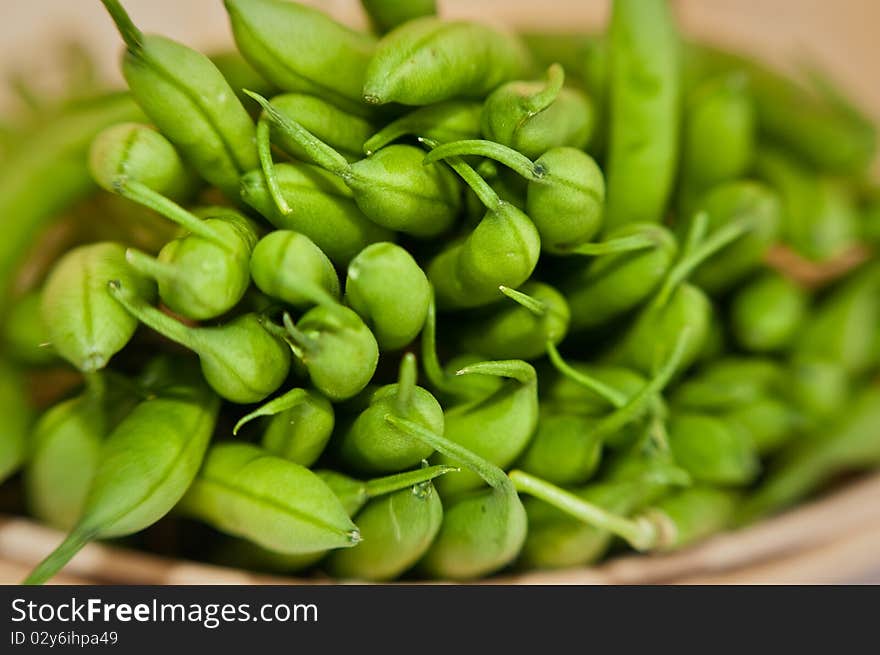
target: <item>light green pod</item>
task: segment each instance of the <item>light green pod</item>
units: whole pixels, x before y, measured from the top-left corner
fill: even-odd
[[[480,135],[480,119],[483,103],[466,100],[450,100],[417,108],[389,123],[363,143],[363,152],[369,156],[391,143],[405,136],[428,138],[442,143],[466,139],[477,139]]]
[[[775,394],[788,387],[794,382],[793,378],[778,361],[764,357],[752,357],[730,356],[714,362],[700,369],[698,373],[688,378],[678,385],[669,399],[676,407],[713,413],[750,403]]]
[[[0,360],[0,407],[5,418],[2,433],[0,437],[0,483],[16,472],[25,460],[27,448],[27,436],[33,417],[33,413],[26,396],[23,382],[17,370],[5,361]]]
[[[796,354],[790,361],[786,384],[781,387],[783,395],[811,425],[820,424],[838,412],[846,403],[852,392],[850,378],[846,366],[843,362],[817,357]]]
[[[505,81],[524,77],[530,65],[528,53],[518,38],[513,35],[476,22],[462,21],[442,21],[435,17],[424,17],[406,23],[385,35],[379,43],[366,71],[362,95],[367,103],[377,105],[395,102],[407,105],[425,105],[460,97],[472,98],[483,97]]]
[[[49,275],[42,294],[42,314],[52,347],[75,367],[84,372],[92,372],[104,368],[112,357],[126,346],[137,329],[138,321],[114,300],[108,292],[108,283],[115,280],[147,300],[155,298],[155,285],[150,279],[137,273],[126,261],[124,246],[114,243],[98,243],[79,247],[69,252],[56,263]]]
[[[518,468],[555,484],[568,486],[582,484],[594,475],[601,461],[603,446],[603,435],[594,429],[601,419],[582,415],[548,413],[543,410],[538,421],[536,433],[528,447],[517,463]]]
[[[747,484],[754,480],[760,469],[756,450],[748,434],[738,425],[726,422],[721,418],[705,414],[677,414],[672,417],[669,426],[669,446],[677,464],[687,471],[695,481],[724,486],[737,486]]]
[[[270,95],[277,89],[255,70],[237,50],[232,49],[208,55],[210,59],[222,74],[238,97],[243,103],[247,97],[243,90],[247,89],[265,95]]]
[[[383,33],[391,30],[411,20],[422,17],[436,15],[437,11],[436,0],[361,0],[362,5],[368,16],[372,25],[378,32]]]
[[[655,508],[661,514],[669,532],[666,543],[661,546],[661,550],[674,550],[697,542],[732,525],[739,500],[739,495],[731,490],[718,489],[710,486],[698,485],[677,492],[658,502]]]
[[[41,307],[42,301],[42,290],[33,290],[12,302],[2,327],[5,354],[14,361],[33,366],[42,366],[57,361],[57,354],[51,346],[48,328],[43,319]]]
[[[748,436],[756,453],[763,457],[778,450],[797,435],[803,423],[797,411],[784,401],[771,397],[754,401],[726,411],[721,415],[724,422],[739,428]]]
[[[730,317],[732,332],[740,346],[751,352],[764,352],[781,350],[790,344],[803,324],[806,316],[809,297],[807,291],[784,276],[774,273],[765,273],[739,290],[733,298],[730,310]]]

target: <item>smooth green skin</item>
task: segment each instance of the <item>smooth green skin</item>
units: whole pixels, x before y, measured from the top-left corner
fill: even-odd
[[[270,193],[261,170],[253,170],[241,178],[241,198],[277,228],[299,232],[310,238],[338,266],[346,266],[359,252],[372,243],[395,240],[392,232],[372,222],[363,214],[354,201],[351,189],[336,175],[316,166],[294,162],[274,166],[282,194],[293,211],[286,215],[279,211]]]
[[[606,229],[612,229],[631,222],[660,222],[663,218],[675,178],[679,144],[680,104],[680,58],[678,36],[671,10],[665,0],[614,0],[609,30],[610,45],[609,62],[609,140],[607,166],[608,205],[606,215]]]
[[[297,122],[323,142],[339,152],[351,162],[360,159],[364,142],[375,132],[375,126],[362,116],[346,112],[320,97],[301,93],[290,93],[273,97],[271,101],[273,107],[284,116]],[[306,149],[282,130],[272,125],[271,132],[271,143],[293,157],[311,163],[315,163]]]
[[[620,340],[608,355],[605,363],[620,365],[634,369],[647,375],[651,374],[658,363],[668,360],[676,340],[685,328],[690,330],[685,350],[678,367],[679,372],[687,370],[693,363],[703,348],[707,336],[713,310],[711,300],[697,287],[684,282],[674,291],[668,301],[661,305],[653,303],[642,310]]]
[[[104,368],[112,357],[126,346],[137,329],[138,321],[113,300],[107,291],[108,281],[118,280],[139,295],[147,299],[155,298],[155,286],[152,281],[136,272],[126,261],[124,247],[120,244],[104,242],[75,248],[63,256],[54,266],[47,279],[43,290],[41,308],[43,320],[47,327],[49,339],[56,352],[82,372],[92,372]]]
[[[327,563],[327,571],[337,579],[357,579],[379,582],[395,579],[418,562],[428,549],[439,532],[443,518],[443,506],[432,484],[428,483],[381,497],[368,503],[355,517],[363,538],[363,543],[352,549],[336,551],[329,556]]]
[[[514,81],[500,86],[486,98],[481,115],[481,132],[484,138],[512,148],[530,159],[535,159],[552,148],[566,146],[583,150],[589,142],[594,128],[595,112],[590,98],[581,91],[570,88],[562,88],[551,103],[541,108],[534,108],[533,97],[546,89],[546,83],[537,81]]]
[[[743,73],[732,73],[706,80],[688,94],[684,109],[681,162],[681,180],[679,212],[689,214],[702,192],[718,184],[743,177],[751,166],[755,153],[757,131],[755,107],[748,88],[748,79]]]
[[[324,451],[331,437],[335,423],[334,410],[329,401],[322,395],[312,390],[302,390],[302,400],[292,407],[275,415],[268,421],[261,438],[261,445],[267,452],[306,467],[312,466]]]
[[[407,105],[426,105],[455,98],[482,98],[505,81],[522,78],[530,65],[528,53],[516,36],[476,22],[462,21],[443,21],[435,17],[423,17],[406,23],[390,32],[381,39],[366,71],[362,96],[367,103],[377,105],[395,102]]]
[[[722,414],[722,420],[732,426],[739,428],[747,434],[756,453],[762,457],[771,453],[783,446],[797,434],[802,422],[798,414],[788,403],[774,398],[763,398],[732,409]]]
[[[270,233],[261,239],[254,248],[250,260],[250,274],[256,286],[264,293],[299,309],[306,309],[314,305],[314,295],[302,290],[316,288],[326,292],[332,299],[340,299],[340,287],[339,278],[330,260],[318,246],[308,237],[303,234],[289,230],[279,230]]]
[[[178,363],[174,381],[139,404],[121,421],[104,442],[96,470],[79,520],[64,542],[34,569],[25,583],[38,584],[52,576],[89,541],[130,535],[155,523],[175,506],[192,483],[201,465],[217,420],[220,403],[218,398],[199,378],[192,368]]]
[[[15,300],[11,305],[2,327],[4,354],[15,361],[32,366],[44,366],[57,361],[57,354],[49,344],[50,339],[47,325],[43,320],[41,307],[42,295],[40,290],[34,290]]]
[[[732,332],[740,346],[749,351],[759,353],[776,351],[786,348],[793,340],[806,319],[809,295],[805,290],[794,282],[777,273],[768,272],[751,281],[748,285],[738,290],[732,301],[730,309],[730,319]]]
[[[880,464],[880,387],[870,386],[863,389],[840,410],[833,419],[805,438],[796,440],[783,450],[758,489],[740,510],[740,522],[747,522],[781,510],[805,497],[839,474],[849,471],[870,469]]]
[[[161,36],[142,34],[129,23],[118,0],[102,0],[118,25],[127,46],[122,62],[122,72],[134,99],[153,123],[182,154],[187,161],[205,180],[218,187],[230,198],[238,198],[238,177],[258,165],[254,123],[222,74],[208,57],[186,46]]]
[[[784,396],[810,424],[815,425],[821,423],[833,415],[846,404],[852,393],[850,377],[842,362],[798,355],[793,358],[789,365],[787,382],[783,389]]]
[[[668,520],[674,528],[672,540],[661,549],[666,550],[678,549],[704,539],[731,526],[733,521],[739,498],[737,494],[731,490],[719,489],[708,486],[697,485],[677,492],[661,500],[655,507]]]
[[[877,197],[868,201],[867,206],[863,208],[861,223],[861,235],[862,239],[876,246],[880,243],[880,191],[874,191]]]
[[[351,29],[335,21],[320,10],[287,0],[224,0],[234,38],[238,49],[255,69],[278,88],[288,92],[306,93],[322,98],[347,111],[364,114],[361,96],[365,73],[375,47],[375,39],[371,36]]]
[[[359,540],[358,531],[339,500],[325,482],[310,470],[291,461],[274,456],[253,445],[238,443],[223,443],[212,447],[199,474],[178,506],[184,513],[228,534],[245,538],[265,548],[284,554],[296,555],[354,546]]]
[[[582,484],[595,474],[601,459],[603,442],[602,436],[592,430],[600,418],[569,414],[556,414],[542,412],[537,425],[537,431],[525,452],[518,460],[517,467],[554,484],[561,485],[575,485]]]
[[[417,108],[389,123],[363,143],[363,152],[369,156],[393,142],[405,136],[426,137],[442,143],[466,139],[475,139],[480,137],[480,118],[483,104],[477,101],[459,100],[450,100]]]
[[[4,360],[0,360],[0,410],[5,418],[0,440],[0,482],[4,481],[15,472],[24,463],[28,446],[27,439],[33,416],[25,391],[24,382],[21,378],[19,372]]]
[[[559,288],[568,300],[571,312],[571,328],[573,332],[599,327],[644,303],[659,286],[672,265],[678,250],[675,238],[667,229],[659,225],[643,224],[631,224],[610,232],[606,238],[613,239],[639,235],[644,235],[655,240],[656,245],[652,248],[603,256],[587,262],[580,268],[564,276],[559,282]]]
[[[233,210],[217,207],[196,212],[219,241],[188,233],[166,244],[155,260],[137,251],[130,250],[125,254],[130,265],[144,275],[156,279],[160,299],[172,311],[189,319],[202,321],[216,318],[232,310],[244,296],[250,285],[250,263],[252,252],[258,240],[257,226],[249,219]]]
[[[484,362],[502,369],[512,363],[518,369],[505,374],[499,370],[496,375],[507,378],[502,386],[490,396],[455,405],[445,410],[445,428],[444,437],[488,461],[495,466],[505,469],[519,458],[528,446],[538,426],[538,416],[537,377],[533,368],[519,359],[499,362]],[[457,496],[481,487],[482,481],[478,475],[469,471],[462,472],[438,481],[437,486],[443,498]],[[440,454],[431,459],[434,464],[466,465]],[[481,364],[475,364],[475,373],[483,372],[477,368]]]
[[[426,16],[432,16],[437,14],[436,0],[360,0],[374,29],[381,33],[387,32],[411,20]]]
[[[106,191],[115,192],[117,180],[121,178],[136,180],[156,192],[174,201],[179,201],[192,194],[195,184],[193,175],[173,146],[164,136],[148,125],[136,123],[121,123],[104,129],[93,139],[89,152],[89,170],[96,183]]]
[[[70,107],[32,133],[21,146],[4,152],[0,185],[0,215],[4,216],[3,237],[0,241],[0,310],[6,311],[7,293],[17,269],[28,253],[30,245],[44,227],[61,212],[94,192],[96,186],[89,173],[87,162],[88,149],[94,136],[106,127],[120,122],[142,120],[144,115],[128,94],[115,93],[98,96]]]
[[[469,366],[485,361],[485,357],[475,354],[466,353],[457,355],[449,360],[444,368],[445,376],[444,386],[441,397],[444,405],[478,400],[487,398],[499,390],[504,384],[504,379],[493,375],[479,374],[457,375],[457,372]]]
[[[856,375],[869,371],[876,364],[874,345],[880,321],[880,265],[870,263],[847,278],[819,301],[811,310],[808,319],[802,326],[794,347],[796,353],[803,356],[824,359],[840,363],[849,374]]]
[[[275,87],[256,71],[238,51],[230,50],[209,55],[210,60],[218,69],[236,94],[240,101],[245,102],[248,97],[243,90],[247,89],[267,96],[275,93]]]
[[[540,282],[530,281],[520,287],[519,291],[544,304],[546,309],[544,315],[538,315],[520,304],[510,301],[487,308],[486,312],[465,323],[460,331],[458,338],[463,351],[479,354],[489,359],[517,359],[530,360],[539,358],[545,354],[548,340],[558,345],[567,334],[569,318],[568,304],[563,296],[551,286]]]
[[[379,243],[368,246],[349,263],[345,285],[345,302],[360,315],[373,332],[381,351],[397,350],[411,343],[418,335],[426,320],[431,291],[426,275],[412,256],[404,249],[392,243]]]
[[[809,259],[824,260],[839,254],[855,244],[858,238],[858,217],[852,196],[844,185],[833,179],[817,175],[785,151],[764,146],[757,154],[755,164],[757,175],[776,189],[782,201],[782,234],[791,246]]]
[[[789,375],[781,364],[774,360],[762,357],[751,357],[731,356],[712,363],[702,369],[696,374],[683,381],[671,394],[671,402],[678,407],[693,410],[703,410],[710,413],[717,411],[724,410],[758,400],[787,388],[794,382],[794,376]]]
[[[685,413],[673,415],[668,426],[669,446],[676,463],[689,473],[695,481],[724,486],[736,486],[748,484],[756,477],[760,469],[757,453],[748,433],[742,430],[738,425],[726,423],[722,418],[706,414]]]
[[[556,412],[567,414],[572,413],[586,416],[599,417],[613,410],[613,406],[605,397],[553,369],[546,376],[543,372],[538,376],[541,380],[540,391],[542,405]],[[640,391],[647,381],[644,376],[628,368],[583,362],[567,362],[571,367],[579,373],[593,378],[620,393],[628,400]]]
[[[315,388],[333,401],[339,401],[354,397],[364,389],[373,377],[378,361],[378,345],[371,331],[354,311],[342,306],[318,306],[308,311],[295,326],[310,340],[308,344],[298,344],[302,351],[296,355],[306,368],[310,379]]]

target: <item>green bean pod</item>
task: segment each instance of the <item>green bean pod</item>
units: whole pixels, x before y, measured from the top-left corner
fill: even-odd
[[[631,222],[660,222],[663,218],[676,173],[680,117],[680,59],[678,37],[669,6],[665,0],[614,0],[609,31],[609,92],[608,199],[606,231]]]
[[[253,122],[222,74],[207,56],[162,36],[145,35],[133,24],[118,0],[102,0],[126,44],[126,51],[122,63],[122,71],[134,98],[150,119],[183,154],[186,159],[203,178],[221,189],[231,198],[238,198],[239,176],[256,167],[258,162]]]
[[[795,353],[789,365],[787,382],[782,391],[785,398],[808,424],[815,426],[823,423],[840,410],[851,396],[851,380],[845,363],[825,358],[802,355]]]
[[[600,417],[625,404],[644,387],[647,381],[641,374],[628,368],[580,362],[561,362],[562,368],[554,352],[550,351],[551,359],[558,369],[545,375],[543,371],[539,376],[541,380],[540,391],[542,405],[551,411],[563,414],[576,414],[586,416]]]
[[[5,361],[0,360],[0,401],[5,419],[5,424],[0,441],[0,484],[16,472],[25,461],[28,448],[27,439],[33,416],[19,372]]]
[[[767,272],[754,279],[746,286],[738,290],[732,301],[730,312],[730,318],[733,334],[740,346],[748,351],[760,353],[784,349],[792,342],[805,320],[809,298],[807,292],[794,282],[779,274]]]
[[[798,411],[781,399],[770,397],[754,401],[726,411],[720,416],[724,422],[739,429],[747,435],[755,452],[762,457],[778,450],[795,437],[801,429],[803,422]]]
[[[460,97],[470,98],[483,97],[505,81],[521,78],[530,65],[527,51],[516,36],[479,23],[466,21],[442,21],[435,17],[424,17],[409,22],[388,33],[380,41],[366,71],[362,95],[367,104],[378,105],[395,102],[407,105],[425,105]]]
[[[25,584],[40,584],[52,577],[87,543],[95,539],[119,537],[135,533],[154,523],[170,511],[185,493],[199,470],[217,419],[220,401],[191,369],[179,366],[170,384],[136,406],[106,439],[81,515],[76,525],[62,543],[30,573]]]
[[[676,462],[696,481],[721,486],[737,486],[747,484],[754,480],[760,469],[756,450],[746,431],[741,426],[707,414],[673,414],[669,426],[669,446]]]
[[[774,360],[761,357],[737,357],[731,356],[712,363],[678,385],[671,395],[671,401],[676,407],[713,413],[759,400],[777,392],[791,384],[791,380],[784,367]]]
[[[434,16],[437,12],[436,0],[407,0],[403,3],[399,0],[360,0],[374,29],[380,33],[385,33],[411,20],[426,16]]]
[[[666,541],[659,550],[674,550],[694,543],[732,526],[740,495],[731,490],[719,489],[701,484],[679,491],[659,501],[653,510],[658,513],[668,533]]]
[[[7,316],[2,326],[4,354],[14,361],[32,366],[43,366],[57,361],[57,352],[51,347],[48,327],[42,317],[42,290],[34,290],[16,299],[11,305]]]
[[[369,156],[393,142],[405,136],[422,137],[442,143],[466,139],[475,139],[480,137],[480,118],[483,104],[475,101],[461,100],[450,100],[417,108],[386,125],[363,143],[363,152]]]

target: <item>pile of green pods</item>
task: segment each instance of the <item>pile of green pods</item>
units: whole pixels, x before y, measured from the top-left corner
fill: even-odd
[[[26,581],[46,582],[90,541],[106,539],[226,566],[297,576],[328,575],[340,580],[475,580],[505,572],[591,565],[625,546],[640,552],[667,552],[777,513],[824,489],[841,474],[880,468],[880,187],[869,175],[876,141],[875,126],[820,73],[796,81],[745,57],[684,39],[665,0],[614,0],[606,31],[564,35],[516,33],[486,22],[445,19],[434,1],[363,0],[369,30],[354,30],[317,9],[288,0],[224,0],[236,49],[207,56],[178,41],[140,31],[119,0],[100,0],[119,34],[126,91],[109,92],[74,70],[63,98],[43,98],[19,89],[31,105],[0,129],[0,414],[0,479],[19,511],[68,534]]]

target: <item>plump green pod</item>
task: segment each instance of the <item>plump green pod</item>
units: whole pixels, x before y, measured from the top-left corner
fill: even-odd
[[[194,215],[203,220],[203,226],[213,234],[211,238],[188,233],[166,244],[155,258],[135,249],[126,251],[126,259],[135,270],[156,280],[160,298],[167,307],[179,315],[195,320],[206,320],[219,317],[234,308],[243,297],[250,285],[250,263],[252,252],[258,240],[257,226],[248,218],[231,209],[216,207],[197,211]]]
[[[356,548],[332,553],[327,562],[328,572],[338,579],[357,579],[373,581],[385,581],[394,579],[410,568],[425,554],[440,530],[443,517],[442,504],[432,484],[426,483],[388,495],[370,502],[355,517],[364,542]]]
[[[504,290],[517,304],[490,306],[485,313],[464,324],[458,337],[463,350],[479,354],[492,359],[537,359],[545,354],[548,341],[558,345],[568,332],[569,310],[565,298],[554,288],[541,282],[529,281],[517,291]],[[519,305],[519,299],[526,296],[524,303]]]
[[[763,398],[722,413],[721,417],[724,422],[741,430],[747,434],[756,453],[760,456],[764,456],[777,450],[797,435],[802,423],[799,415],[787,402],[774,398]]]
[[[26,584],[39,584],[54,576],[89,540],[125,536],[144,529],[168,513],[178,502],[192,483],[199,469],[215,426],[220,404],[218,399],[191,367],[177,364],[174,375],[166,388],[156,390],[155,394],[135,407],[106,439],[79,521],[67,537],[26,579]]]
[[[868,371],[876,364],[874,342],[880,321],[880,266],[871,263],[849,277],[820,300],[802,327],[795,344],[795,350],[800,355],[814,358],[827,359],[841,364],[848,373],[856,375]]]
[[[366,12],[371,23],[376,30],[381,33],[387,32],[411,20],[426,16],[433,16],[437,14],[436,0],[361,0],[361,4]]]
[[[15,472],[24,463],[27,449],[26,439],[33,417],[33,412],[29,405],[25,392],[23,381],[16,370],[5,361],[0,360],[0,409],[2,409],[5,423],[0,440],[0,482],[4,481]]]
[[[188,327],[150,305],[127,284],[114,279],[109,285],[110,293],[121,309],[165,337],[193,351],[199,356],[202,372],[209,385],[224,399],[241,404],[259,402],[278,389],[288,375],[291,360],[289,347],[267,331],[261,318],[254,314],[244,314],[223,325],[212,327]]]
[[[484,104],[481,117],[481,131],[484,138],[512,148],[530,159],[536,158],[551,148],[567,146],[581,150],[585,148],[593,133],[595,116],[591,100],[581,91],[563,86],[565,74],[560,64],[554,64],[548,69],[546,82],[528,81],[515,81],[502,85],[490,94]]]
[[[42,291],[36,290],[23,295],[12,303],[2,326],[2,330],[5,355],[18,362],[33,366],[42,366],[57,361],[57,354],[50,344],[49,329],[42,316]]]
[[[482,97],[506,81],[523,77],[528,72],[529,62],[528,53],[516,36],[476,22],[462,21],[442,21],[435,17],[424,17],[409,22],[395,29],[381,39],[366,71],[362,96],[367,103],[377,105],[395,102],[407,105],[426,105],[459,97],[473,98]]]
[[[724,486],[737,486],[747,484],[754,480],[760,469],[756,450],[748,434],[738,425],[726,422],[721,418],[705,414],[673,414],[669,424],[669,446],[677,464],[687,471],[695,481]]]
[[[676,173],[680,117],[680,69],[679,42],[671,10],[665,0],[614,0],[610,24],[609,87],[608,203],[605,229],[613,229],[630,222],[660,222],[663,218]]]
[[[515,461],[526,449],[537,427],[538,419],[537,376],[532,366],[520,360],[475,363],[458,372],[459,376],[472,373],[493,375],[506,378],[504,384],[490,396],[453,406],[445,411],[445,437],[499,467],[506,468]],[[480,475],[466,471],[439,481],[438,486],[442,496],[446,497],[477,489],[481,484]],[[455,465],[459,463],[441,454],[436,457],[438,463]]]
[[[732,331],[738,343],[747,351],[758,352],[778,351],[788,346],[792,341],[805,320],[809,300],[808,293],[796,283],[779,274],[769,272],[760,276],[738,291],[732,300],[730,316]]]
[[[247,89],[265,95],[270,95],[276,91],[275,87],[256,71],[237,50],[233,49],[208,55],[210,59],[228,82],[230,87],[236,94],[240,101],[244,102],[248,96],[243,91]]]
[[[751,218],[753,227],[749,232],[730,244],[697,267],[691,278],[693,282],[711,293],[720,293],[732,287],[760,267],[766,253],[778,236],[781,223],[781,207],[777,195],[769,188],[759,183],[748,181],[734,181],[712,188],[698,203],[698,208],[707,214],[709,232],[716,232],[736,220]],[[681,224],[683,231],[690,228],[695,214]]]
[[[789,365],[788,375],[786,383],[782,388],[785,397],[811,425],[820,424],[840,410],[851,396],[850,377],[844,364],[840,361],[800,355],[795,355]]]
[[[238,49],[255,69],[278,88],[288,92],[308,93],[325,99],[343,109],[364,113],[361,98],[365,72],[375,47],[375,41],[372,36],[353,30],[335,21],[320,10],[287,0],[224,0]]]
[[[558,485],[571,485],[582,484],[595,474],[601,460],[603,444],[602,436],[594,428],[600,419],[588,416],[569,414],[542,413],[539,418],[537,430],[529,446],[517,462],[518,468]]]
[[[102,0],[118,28],[127,46],[122,63],[122,71],[134,98],[152,122],[179,150],[194,169],[205,179],[223,190],[230,198],[237,198],[239,176],[256,167],[258,163],[253,122],[222,74],[206,56],[172,40],[159,36],[142,34],[133,24],[118,0]]]
[[[309,378],[316,389],[333,401],[339,401],[354,397],[366,388],[374,374],[378,363],[378,345],[371,331],[354,311],[340,305],[320,305],[305,313],[296,325],[285,315],[285,322],[288,338],[292,341],[295,353],[308,372]]]
[[[417,108],[389,123],[363,143],[363,152],[369,156],[391,143],[405,136],[423,137],[442,143],[466,139],[475,139],[480,137],[480,118],[483,105],[479,102],[464,100],[450,100]]]
[[[261,239],[254,248],[250,261],[250,273],[256,286],[264,293],[297,308],[304,309],[314,305],[313,295],[307,292],[303,294],[303,288],[311,289],[316,288],[327,293],[332,299],[340,299],[340,285],[338,276],[331,261],[311,239],[303,234],[289,230],[279,230],[269,234]]]
[[[350,262],[345,283],[345,300],[364,320],[373,332],[381,350],[396,350],[412,342],[418,335],[426,320],[431,291],[426,275],[409,253],[402,248],[391,243],[378,243],[367,247]]]
[[[444,434],[444,416],[443,409],[431,393],[415,384],[417,373],[415,356],[409,352],[402,360],[398,383],[381,387],[370,395],[369,405],[340,436],[337,452],[341,460],[347,467],[370,473],[388,473],[405,469],[415,465],[433,453],[433,448],[415,439],[386,422],[386,415],[393,415],[415,423],[427,430],[440,434]]]
[[[660,549],[671,550],[683,547],[704,539],[731,526],[740,497],[733,491],[699,485],[681,490],[663,499],[655,507],[669,531],[666,542]]]
[[[675,238],[667,229],[659,225],[639,223],[624,226],[609,233],[608,242],[631,237],[653,241],[654,245],[645,249],[599,256],[595,261],[587,263],[562,277],[559,283],[560,290],[568,300],[571,313],[571,330],[577,331],[599,327],[642,304],[659,286],[672,265],[678,250]]]
[[[581,381],[561,372],[554,371],[548,375],[538,375],[541,380],[540,391],[542,405],[558,413],[599,417],[613,410],[614,405],[605,394],[596,389],[584,385]],[[646,378],[639,373],[628,368],[580,362],[570,362],[566,365],[582,376],[599,382],[605,388],[610,388],[620,396],[624,403],[637,393],[647,382]]]
[[[184,513],[226,533],[242,537],[278,553],[294,555],[354,546],[361,539],[357,528],[332,490],[312,471],[291,461],[274,456],[253,445],[237,443],[226,443],[213,446],[207,455],[204,465],[179,506]]]
[[[737,357],[731,356],[712,363],[678,385],[671,396],[671,401],[676,407],[704,411],[712,413],[753,402],[774,394],[791,384],[792,380],[782,365],[775,360],[759,357]]]
[[[241,178],[241,199],[258,212],[277,228],[299,232],[310,238],[336,265],[345,266],[358,253],[373,242],[393,241],[393,233],[369,220],[355,204],[351,191],[339,177],[313,165],[302,163],[290,163],[275,165],[275,172],[281,192],[291,209],[291,214],[283,214],[275,204],[262,171],[254,169]]]
[[[118,280],[133,292],[149,300],[155,298],[155,286],[152,281],[135,271],[126,261],[124,246],[107,242],[78,247],[69,252],[56,263],[49,275],[42,293],[42,314],[52,347],[75,367],[84,372],[93,372],[105,368],[111,357],[126,346],[137,328],[138,321],[114,300],[107,291],[108,281]]]

